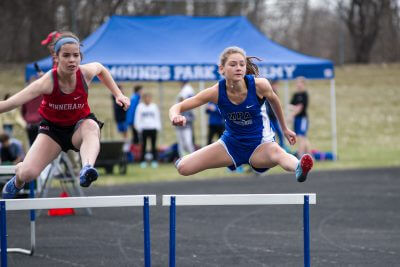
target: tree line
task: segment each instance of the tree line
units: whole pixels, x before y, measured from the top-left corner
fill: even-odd
[[[271,39],[287,47],[309,55],[331,59],[337,64],[352,63],[387,62],[396,62],[400,60],[400,23],[399,0],[337,0],[333,1],[325,0],[316,1],[304,0],[39,0],[1,0],[0,5],[0,31],[3,35],[0,39],[0,62],[28,62],[36,60],[48,55],[46,49],[40,45],[41,40],[45,39],[48,33],[57,30],[69,30],[74,32],[83,40],[112,15],[129,15],[133,16],[158,15],[224,16],[246,16],[257,28]]]

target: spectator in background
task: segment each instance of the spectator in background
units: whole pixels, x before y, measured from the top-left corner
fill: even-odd
[[[29,101],[22,105],[21,114],[26,123],[26,130],[28,137],[30,146],[31,145],[32,145],[37,135],[38,135],[39,125],[42,119],[42,118],[39,113],[38,110],[42,101],[43,97],[44,96],[40,95],[35,98],[30,101]],[[36,76],[32,76],[29,82],[30,83],[37,79],[37,77]],[[37,74],[41,76],[38,77],[40,77],[43,75]]]
[[[1,160],[1,164],[16,164],[23,161],[24,155],[24,150],[21,142],[18,140],[14,138],[10,138],[10,137],[7,133],[3,133],[1,134],[0,135],[0,148]]]
[[[151,142],[152,161],[151,165],[154,169],[158,167],[157,159],[158,159],[156,142],[157,140],[157,132],[161,130],[161,124],[160,113],[157,105],[152,102],[152,95],[149,93],[143,93],[143,101],[139,103],[135,112],[134,125],[141,137],[142,146],[141,163],[142,169],[147,167],[146,157],[147,139],[150,138]]]
[[[194,115],[193,111],[189,110],[190,111],[183,112],[182,115],[186,117],[187,120],[185,125],[180,126],[176,126],[176,131],[178,147],[178,153],[180,158],[195,151],[195,149],[193,139],[193,127]],[[178,97],[178,102],[180,102],[184,100],[182,97]]]
[[[181,88],[181,89],[178,95],[178,98],[183,99],[183,100],[193,96],[195,95],[194,89],[193,88],[188,81],[182,81]]]
[[[266,101],[266,105],[268,117],[269,117],[272,128],[275,133],[278,137],[279,145],[286,150],[288,150],[287,149],[284,143],[284,138],[281,127],[277,118],[271,106],[268,101]],[[277,96],[278,94],[278,80],[273,80],[272,82],[271,80],[271,85],[272,89]]]
[[[54,41],[61,36],[61,33],[57,31],[52,31],[54,32],[49,33],[47,37],[43,40],[41,41],[41,45],[46,45],[52,58],[53,66],[51,67],[57,67],[57,56],[54,49]]]
[[[127,129],[128,129],[126,121],[126,115],[127,111],[124,110],[124,108],[117,104],[116,100],[114,95],[111,94],[111,98],[113,105],[114,119],[116,123],[117,127],[117,131],[122,135],[123,139],[123,140],[127,141],[128,138],[128,134]],[[121,84],[117,84],[118,87],[123,94],[124,94],[124,89]]]
[[[214,135],[217,135],[217,138],[220,138],[225,130],[224,121],[216,104],[209,102],[206,108],[206,112],[209,116],[208,131],[208,139],[207,144],[211,144],[213,139]]]
[[[17,109],[12,110],[7,113],[4,113],[0,114],[0,125],[3,132],[6,133],[11,137],[13,136],[14,126],[17,125],[21,127],[21,128],[25,130],[26,124],[22,117],[20,113]],[[6,100],[11,96],[10,93],[6,93],[3,99],[4,100]]]
[[[139,144],[139,135],[137,131],[134,126],[134,122],[135,114],[136,110],[141,98],[143,86],[141,85],[138,85],[134,86],[134,92],[130,99],[131,103],[131,105],[126,114],[126,121],[127,125],[131,127],[132,131],[132,143],[136,145],[137,144]]]
[[[193,88],[189,82],[190,81],[184,80],[181,84],[181,89],[177,96],[177,103],[178,103],[195,95],[194,89]],[[193,115],[192,118],[192,120],[190,124],[191,130],[192,139],[192,143],[195,144],[194,124],[194,114],[193,112],[187,115]]]
[[[308,95],[307,91],[304,77],[298,77],[296,80],[296,88],[297,92],[292,96],[290,108],[291,110],[291,117],[294,123],[294,130],[297,136],[298,142],[298,150],[297,155],[299,159],[302,155],[310,153],[310,146],[309,142],[307,138],[307,133],[309,126],[309,120],[307,114],[307,109],[309,101],[308,100]]]

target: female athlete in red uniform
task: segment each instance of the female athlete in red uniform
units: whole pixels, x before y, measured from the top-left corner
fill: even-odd
[[[2,192],[3,198],[14,198],[23,187],[25,183],[35,179],[47,165],[57,157],[61,151],[66,151],[70,149],[80,152],[83,167],[80,173],[80,185],[87,188],[98,177],[98,173],[93,166],[98,155],[100,147],[100,129],[102,125],[91,112],[88,103],[88,85],[96,75],[100,80],[111,92],[115,97],[116,103],[126,109],[130,106],[130,101],[128,97],[124,96],[117,86],[108,70],[98,62],[80,65],[81,57],[79,39],[71,33],[63,33],[55,40],[54,47],[57,58],[58,66],[47,73],[27,87],[5,101],[0,101],[0,113],[9,111],[40,95],[44,96],[39,111],[44,120],[40,123],[39,134],[27,154],[24,160],[16,166],[16,174],[4,187]]]

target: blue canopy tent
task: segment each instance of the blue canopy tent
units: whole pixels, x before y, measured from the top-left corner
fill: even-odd
[[[290,80],[302,75],[308,79],[331,79],[332,152],[337,156],[334,79],[334,68],[331,61],[301,54],[280,45],[270,40],[256,29],[245,17],[223,17],[149,16],[141,17],[121,16],[113,16],[83,41],[82,51],[84,55],[83,63],[97,61],[108,67],[115,80],[120,81],[179,81],[183,80],[200,81],[220,80],[217,63],[219,56],[223,49],[229,46],[238,46],[243,48],[248,55],[260,57],[263,61],[259,62],[260,75],[269,79]],[[36,62],[45,72],[51,68],[51,57]],[[26,79],[35,74],[34,64],[26,65]]]

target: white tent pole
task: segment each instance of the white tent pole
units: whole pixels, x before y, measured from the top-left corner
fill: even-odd
[[[331,102],[331,118],[332,138],[332,150],[335,161],[337,157],[338,148],[337,147],[337,131],[336,112],[336,104],[335,85],[335,81],[336,80],[332,79],[330,81],[330,86],[331,98],[330,96]]]
[[[201,146],[205,146],[207,141],[206,139],[208,126],[207,123],[207,119],[205,113],[205,105],[202,105],[200,108],[200,122],[201,128],[200,126],[201,134],[201,139],[200,137],[201,142]],[[199,81],[199,92],[205,89],[205,85],[204,81]]]
[[[159,133],[158,144],[163,144],[165,138],[164,137],[165,131],[163,130],[164,124],[163,126],[164,102],[164,93],[163,82],[160,81],[158,84],[159,96],[159,106],[161,122],[161,133]]]
[[[284,85],[284,106],[285,118],[288,118],[289,114],[289,81],[287,80],[285,80]]]

